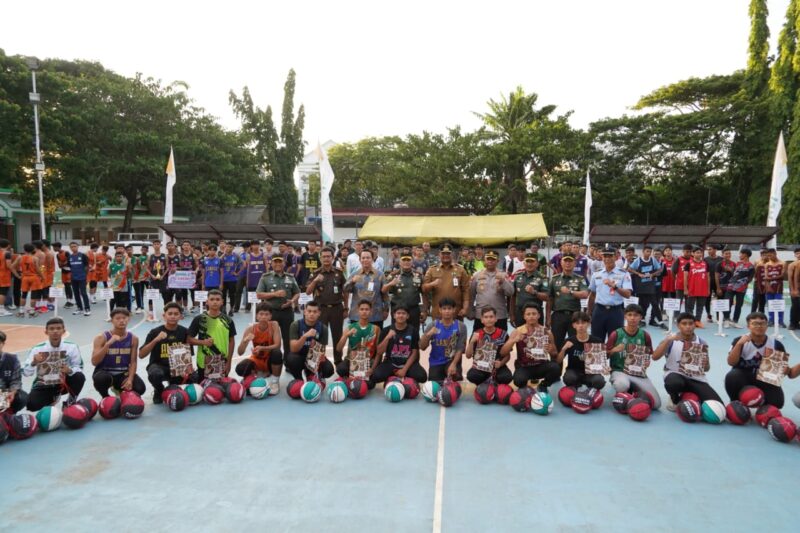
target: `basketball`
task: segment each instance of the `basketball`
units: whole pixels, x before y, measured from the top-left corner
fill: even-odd
[[[89,413],[84,407],[76,403],[65,408],[64,409],[62,415],[62,421],[64,425],[70,429],[81,429],[89,420]]]
[[[55,430],[60,427],[62,420],[62,411],[52,406],[46,406],[36,413],[36,418],[41,431],[47,432]]]
[[[797,428],[793,421],[788,418],[781,416],[770,419],[767,425],[767,430],[774,440],[784,443],[790,442],[797,435]]]
[[[210,382],[205,388],[203,392],[203,398],[206,403],[213,405],[218,405],[224,400],[225,396],[225,392],[223,387],[215,382]]]
[[[752,408],[760,407],[764,402],[764,394],[762,390],[754,386],[746,386],[739,392],[739,400],[746,406]]]
[[[405,399],[415,399],[419,395],[420,391],[419,384],[412,378],[407,376],[402,379],[402,382],[405,388]]]
[[[496,388],[495,384],[489,381],[485,381],[476,387],[474,392],[474,396],[477,402],[481,404],[486,404],[490,403],[494,401],[496,397]]]
[[[567,407],[571,407],[573,399],[576,393],[575,387],[569,386],[565,386],[560,389],[558,395],[559,400],[563,406]]]
[[[651,410],[655,407],[656,403],[654,398],[650,392],[644,391],[637,391],[632,394],[636,398],[640,398],[645,399],[649,403]],[[699,397],[695,401],[699,403]],[[692,393],[688,393],[694,396],[697,396]]]
[[[135,419],[140,417],[144,409],[144,403],[141,397],[136,392],[130,391],[124,391],[121,396],[121,410],[124,417],[128,419]]]
[[[498,384],[496,388],[496,392],[495,399],[499,404],[506,405],[509,403],[510,396],[513,392],[513,388],[507,384]]]
[[[580,414],[584,414],[592,410],[592,406],[594,399],[594,389],[583,389],[577,391],[572,400],[571,406],[574,411]]]
[[[86,409],[89,414],[89,420],[93,419],[96,414],[97,414],[98,410],[98,403],[94,399],[90,398],[84,398],[77,401],[77,403],[81,405]]]
[[[300,395],[301,399],[308,403],[314,403],[318,401],[322,393],[322,389],[317,381],[308,381],[302,385],[301,391]]]
[[[347,399],[348,395],[348,389],[345,383],[336,381],[328,388],[327,392],[329,401],[333,403],[342,403]]]
[[[700,399],[698,395],[692,392],[683,392],[680,397],[679,401],[688,400],[692,400],[696,401],[700,404]]]
[[[623,414],[627,414],[629,405],[632,400],[634,400],[634,396],[629,393],[625,392],[617,392],[614,396],[612,402],[613,407],[618,413]]]
[[[399,402],[404,398],[405,394],[405,388],[401,381],[394,381],[385,386],[384,391],[384,395],[389,402],[395,403]]]
[[[248,390],[251,397],[258,400],[262,399],[269,396],[269,387],[266,379],[261,377],[249,380]]]
[[[234,378],[226,376],[221,378],[216,382],[221,385],[223,389],[227,392],[227,390],[231,383],[237,382]]]
[[[701,404],[701,413],[703,421],[712,424],[720,424],[724,422],[726,418],[726,411],[725,407],[721,402],[714,400],[707,400]]]
[[[434,381],[427,381],[422,385],[421,389],[421,393],[425,400],[429,402],[438,402],[438,396],[441,386],[438,382]]]
[[[303,386],[304,382],[299,379],[294,379],[287,385],[287,392],[289,396],[293,399],[300,399],[301,395],[301,390]]]
[[[770,420],[774,418],[782,416],[781,411],[776,407],[772,405],[763,405],[756,410],[755,417],[756,422],[762,427],[766,428]]]
[[[602,392],[596,389],[590,389],[590,391],[593,391],[592,398],[592,409],[597,409],[602,406],[604,402],[604,398]]]
[[[203,389],[200,385],[196,384],[187,384],[184,388],[189,400],[189,405],[197,405],[203,401]]]
[[[169,385],[162,391],[161,396],[162,402],[167,402],[169,397],[172,392],[177,390],[181,388],[179,386],[175,384],[170,384],[172,385]]]
[[[241,381],[241,382],[248,394],[250,394],[249,390],[252,383],[254,380],[258,379],[256,375],[252,374],[245,376]]]
[[[509,404],[516,412],[525,412],[529,410],[531,406],[531,400],[533,393],[529,387],[522,387],[512,393],[509,399]]]
[[[246,391],[243,385],[237,381],[232,381],[234,382],[229,383],[228,387],[226,391],[226,397],[229,402],[234,403],[241,403],[245,396]]]
[[[751,411],[741,402],[736,400],[729,403],[726,408],[726,418],[732,423],[736,425],[742,425],[747,423],[751,418]]]
[[[320,386],[321,392],[324,392],[327,386],[327,382],[325,379],[321,379],[320,376],[316,375],[312,377],[310,381],[314,381],[315,382]]]
[[[632,420],[641,422],[647,419],[650,415],[652,411],[649,402],[641,398],[633,398],[628,404],[628,414]]]
[[[701,419],[701,408],[699,403],[694,400],[684,400],[679,402],[675,409],[678,416],[683,422],[694,423]]]
[[[457,399],[461,397],[463,391],[460,382],[456,381],[452,381],[452,385],[455,387]]]
[[[169,394],[165,403],[170,410],[178,412],[184,410],[187,404],[185,397],[182,391],[174,390],[169,393]]]
[[[17,440],[24,440],[29,438],[35,434],[38,428],[38,423],[36,418],[33,414],[19,413],[7,418],[8,431],[11,438]]]
[[[387,378],[385,382],[385,385],[387,385],[393,382],[398,381],[402,381],[402,378],[398,377],[400,376],[392,375]]]
[[[368,385],[366,381],[360,378],[352,378],[348,383],[348,397],[355,399],[360,399],[364,398],[367,394],[369,390]]]
[[[450,407],[456,403],[459,397],[456,386],[452,383],[447,383],[441,387],[438,395],[438,399],[439,403],[445,407]]]
[[[0,444],[3,444],[8,439],[9,435],[9,431],[5,421],[1,416],[0,418]]]
[[[119,398],[115,396],[109,396],[102,399],[100,403],[99,410],[101,417],[107,420],[118,418],[121,412],[121,402]]]
[[[530,405],[531,409],[535,414],[542,415],[547,415],[552,412],[554,403],[552,397],[547,392],[536,392],[531,396]]]

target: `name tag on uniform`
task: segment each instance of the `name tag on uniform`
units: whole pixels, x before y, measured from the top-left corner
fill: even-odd
[[[334,294],[338,294],[339,290],[337,285],[334,285],[333,288],[333,292]]]
[[[373,291],[374,289],[374,282],[370,281],[367,286],[367,290],[369,291]]]
[[[459,283],[458,278],[453,277],[453,287],[458,287],[459,285]]]

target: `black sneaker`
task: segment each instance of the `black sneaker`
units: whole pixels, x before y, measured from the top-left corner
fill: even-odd
[[[154,392],[153,397],[153,404],[157,404],[156,405],[164,403],[160,393],[156,392]]]
[[[70,308],[74,306],[75,304],[71,302],[66,302],[64,306],[64,308]]]

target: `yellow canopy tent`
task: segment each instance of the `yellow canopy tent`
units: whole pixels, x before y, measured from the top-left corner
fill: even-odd
[[[486,246],[496,246],[509,242],[528,241],[549,236],[541,212],[528,214],[475,216],[369,216],[358,235],[359,239],[368,239],[384,243],[420,244],[424,242],[435,244],[446,242],[462,245],[482,244]]]

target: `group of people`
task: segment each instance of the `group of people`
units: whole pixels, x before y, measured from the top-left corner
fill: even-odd
[[[650,394],[657,409],[661,400],[646,371],[651,361],[665,358],[665,387],[672,407],[683,392],[692,391],[703,400],[720,398],[704,377],[709,368],[708,344],[696,334],[706,297],[736,293],[741,282],[757,275],[746,250],[733,265],[726,250],[715,268],[701,250],[686,247],[681,258],[672,258],[670,247],[654,252],[646,246],[640,258],[628,248],[623,259],[614,247],[588,248],[588,257],[568,244],[547,262],[536,249],[512,250],[502,261],[495,250],[476,247],[476,255],[460,253],[461,259],[483,267],[470,275],[450,245],[444,243],[436,254],[425,247],[398,247],[384,268],[371,244],[356,242],[353,251],[310,243],[291,273],[286,269],[288,251],[272,250],[272,243],[249,243],[244,252],[235,253],[232,243],[203,245],[196,255],[190,243],[168,244],[166,254],[155,241],[151,253],[116,248],[107,270],[115,296],[110,329],[94,337],[91,359],[93,387],[104,398],[115,390],[132,390],[144,395],[147,386],[137,374],[137,360],[148,358],[146,376],[152,387],[154,403],[161,403],[161,393],[168,384],[202,383],[230,375],[267,377],[271,395],[280,392],[279,379],[284,370],[296,379],[328,379],[334,375],[363,378],[371,388],[393,376],[425,381],[463,380],[463,359],[473,361],[465,379],[477,385],[487,380],[544,390],[563,379],[564,385],[602,389],[608,380],[616,391]],[[5,352],[0,363],[0,390],[7,391],[9,409],[36,411],[67,396],[66,403],[74,402],[84,387],[83,361],[77,346],[64,338],[65,328],[62,318],[48,319],[45,329],[48,340],[32,348],[24,364]],[[745,385],[761,388],[767,403],[780,408],[785,400],[779,382],[759,381],[761,364],[786,348],[768,335],[769,317],[757,309],[746,316],[748,333],[734,339],[727,361],[731,368],[725,379],[726,393],[734,400]],[[134,286],[145,281],[164,295],[163,322],[141,340],[126,328],[131,315],[128,281]],[[106,253],[93,247],[94,258],[80,252],[72,242],[66,258],[78,311],[89,311],[85,282],[89,279],[89,294],[105,276],[98,272],[98,255]],[[685,300],[685,309],[676,319],[678,330],[655,347],[643,325],[648,308],[656,325],[660,321],[659,295]],[[166,282],[171,271],[193,270],[198,288],[207,291],[206,309],[186,327],[181,324],[192,289],[173,289]],[[256,321],[247,326],[236,344],[237,329],[231,315],[241,304],[237,294],[245,288],[257,294]],[[778,274],[768,253],[761,268],[766,290]],[[800,365],[784,365],[782,372],[788,379],[800,376]],[[787,269],[792,290],[797,290],[797,261]],[[21,389],[21,375],[35,376],[28,394]],[[36,250],[27,254],[38,273],[42,264]],[[301,292],[307,294],[301,317],[294,316]],[[21,262],[5,254],[13,275]],[[420,363],[421,352],[429,348],[427,371]],[[624,303],[636,293],[639,304]],[[234,353],[244,357],[232,368]],[[469,334],[464,318],[474,321]],[[23,294],[35,289],[26,281]],[[52,251],[59,265],[61,249]],[[332,362],[325,352],[332,345]]]

